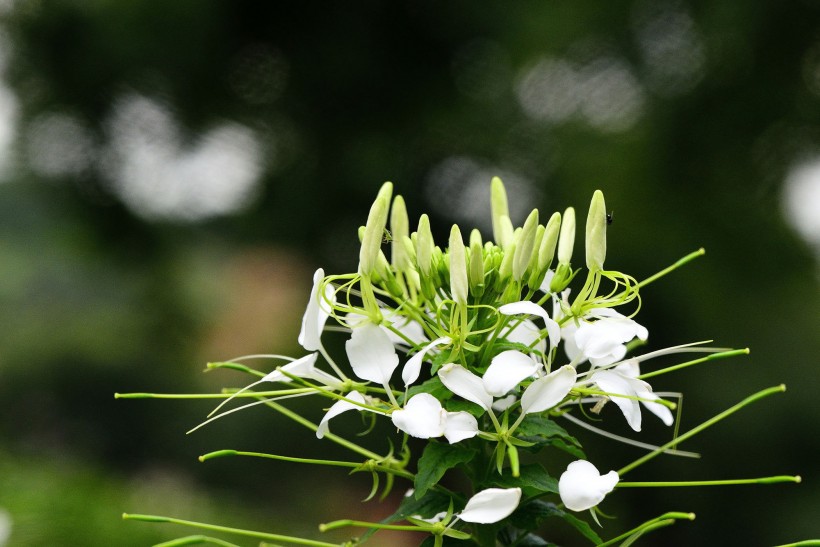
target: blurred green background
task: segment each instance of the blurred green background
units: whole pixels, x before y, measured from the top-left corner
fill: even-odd
[[[504,178],[517,224],[533,206],[545,215],[573,204],[585,213],[593,189],[603,188],[615,220],[609,231],[608,265],[642,279],[703,245],[707,256],[644,290],[640,322],[650,328],[650,349],[708,338],[720,346],[752,347],[748,358],[719,362],[656,379],[655,390],[685,392],[683,426],[689,428],[760,389],[785,382],[789,392],[756,405],[687,443],[702,460],[660,459],[640,469],[632,480],[714,479],[801,473],[803,485],[618,491],[602,507],[619,518],[603,523],[606,538],[670,509],[699,515],[645,540],[646,545],[767,545],[820,536],[818,361],[820,342],[820,2],[788,0],[501,2],[283,3],[252,1],[6,1],[0,2],[0,415],[0,538],[11,532],[5,545],[144,545],[191,533],[176,526],[121,522],[121,512],[154,513],[318,538],[317,523],[347,517],[375,520],[391,512],[397,500],[359,505],[369,488],[368,478],[288,464],[226,459],[200,464],[197,455],[225,447],[301,456],[341,453],[265,410],[250,410],[186,436],[214,405],[208,402],[113,400],[115,391],[202,392],[247,382],[231,372],[200,373],[205,362],[258,352],[300,354],[295,340],[314,267],[342,273],[357,267],[357,231],[381,182],[392,179],[407,201],[412,220],[427,211],[441,242],[453,222],[489,231],[489,178]],[[641,452],[580,432],[591,461],[618,469]],[[560,527],[548,537],[567,546],[580,542]],[[662,441],[669,431],[648,426],[644,438]],[[398,536],[383,536],[375,545],[415,544]],[[312,418],[322,414],[313,404],[297,403]],[[616,409],[606,424],[622,432]]]

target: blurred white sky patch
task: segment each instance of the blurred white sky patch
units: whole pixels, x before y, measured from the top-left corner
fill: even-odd
[[[816,257],[820,260],[820,157],[815,157],[813,160],[796,165],[787,175],[783,189],[783,207],[786,220],[814,249]]]
[[[425,193],[428,203],[441,215],[459,224],[463,223],[471,229],[478,228],[484,236],[490,236],[492,232],[492,224],[490,212],[490,195],[491,181],[494,176],[499,176],[504,183],[509,197],[510,216],[514,226],[520,226],[530,211],[538,205],[539,193],[532,181],[524,176],[509,170],[490,165],[484,165],[477,160],[466,156],[453,156],[443,160],[430,171],[425,188]],[[469,232],[462,234],[467,237]]]
[[[563,59],[546,57],[539,60],[521,74],[515,86],[515,94],[522,109],[531,119],[555,124],[580,119],[599,131],[612,133],[629,130],[642,117],[645,101],[644,90],[627,62],[615,56],[600,56],[586,63],[579,64]]]
[[[156,100],[138,95],[130,95],[118,100],[107,122],[108,146],[103,163],[103,170],[118,195],[134,212],[148,219],[194,221],[238,212],[250,204],[258,191],[260,177],[263,171],[261,145],[252,130],[240,124],[227,122],[203,133],[192,143],[184,143],[179,126],[168,106]]]

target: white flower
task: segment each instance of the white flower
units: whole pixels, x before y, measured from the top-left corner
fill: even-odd
[[[541,365],[531,357],[517,350],[507,350],[496,355],[482,378],[485,391],[495,397],[500,397],[505,395],[523,380],[533,376]]]
[[[523,393],[521,399],[521,409],[524,414],[541,412],[557,406],[568,394],[574,385],[577,377],[576,370],[572,366],[566,365],[559,369],[531,383]]]
[[[340,389],[345,385],[342,381],[328,373],[315,367],[318,354],[315,352],[276,369],[251,385],[255,385],[262,382],[287,382],[291,380],[284,372],[302,378],[310,378],[332,389]]]
[[[324,297],[318,294],[320,284],[324,277],[324,270],[320,268],[314,273],[313,284],[307,308],[303,316],[301,330],[298,337],[298,343],[308,351],[318,351],[321,347],[321,334],[325,323],[330,313],[327,300],[331,303],[335,303],[335,292],[331,284],[325,286]]]
[[[626,343],[637,337],[641,340],[646,340],[648,336],[647,329],[631,319],[609,308],[598,308],[592,310],[585,317],[597,317],[597,320],[590,322],[581,322],[574,334],[574,342],[583,357],[589,359],[592,366],[603,366],[622,360],[626,353]],[[571,349],[567,346],[568,356]],[[577,356],[570,355],[571,360]]]
[[[487,391],[481,378],[460,365],[449,363],[441,367],[437,373],[442,383],[453,393],[465,399],[477,404],[486,410],[489,410],[493,402],[493,396]]]
[[[402,315],[393,310],[383,310],[383,324],[379,325],[394,345],[400,347],[408,347],[408,338],[414,346],[423,342],[427,341],[422,325],[418,322]],[[354,328],[361,323],[369,320],[367,316],[355,312],[351,312],[345,315],[345,321],[350,327]],[[403,338],[386,325],[384,323],[387,323],[402,334]]]
[[[498,308],[499,313],[506,315],[517,315],[521,314],[536,315],[544,320],[550,342],[551,347],[555,347],[559,343],[561,334],[560,327],[557,322],[550,318],[548,314],[542,307],[531,301],[521,301],[503,305]]]
[[[674,421],[671,411],[665,406],[655,402],[659,397],[653,393],[651,387],[648,383],[637,378],[640,374],[638,360],[631,359],[620,364],[612,369],[597,371],[591,377],[591,381],[597,385],[601,390],[616,395],[609,397],[621,410],[631,428],[636,431],[641,431],[641,414],[639,401],[629,398],[616,396],[621,395],[642,399],[640,403],[662,420],[669,427]]]
[[[350,364],[354,372],[359,378],[387,386],[393,372],[398,365],[399,361],[395,348],[383,330],[371,323],[365,323],[358,326],[353,330],[351,338],[346,342],[345,347]]]
[[[525,346],[532,346],[535,352],[543,354],[546,353],[547,347],[546,340],[541,337],[541,330],[532,320],[526,319],[517,324],[512,326],[503,333],[502,337],[510,342],[519,343]]]
[[[501,489],[497,488],[489,488],[479,492],[469,499],[464,509],[459,516],[462,521],[484,524],[495,523],[509,516],[518,506],[522,493],[520,488]]]
[[[329,430],[329,420],[346,411],[363,408],[345,400],[339,400],[332,405],[321,421],[316,432],[316,436],[321,439]],[[364,404],[366,404],[366,400],[362,394],[356,391],[353,391],[344,396],[347,399]]]
[[[396,427],[414,437],[421,438],[432,438],[445,436],[451,444],[467,438],[473,438],[478,432],[477,419],[467,412],[447,412],[436,398],[427,393],[421,393],[410,398],[403,409],[394,411],[390,417]]]
[[[594,465],[584,460],[578,460],[569,464],[566,470],[560,477],[558,486],[561,499],[565,506],[572,511],[581,511],[592,508],[601,502],[607,494],[613,490],[619,480],[618,472],[612,471],[602,476]]]

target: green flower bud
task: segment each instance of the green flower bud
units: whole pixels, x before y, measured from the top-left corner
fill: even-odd
[[[359,270],[362,275],[368,276],[372,274],[377,265],[378,254],[381,244],[388,217],[388,212],[393,186],[391,182],[384,182],[370,210],[364,232],[360,251]]]
[[[409,235],[409,222],[405,202],[401,195],[397,195],[394,199],[390,214],[390,227],[392,235],[391,252],[391,262],[395,269],[399,271],[405,271],[408,267],[410,262],[404,245],[403,238]]]
[[[545,233],[540,246],[538,256],[538,270],[546,272],[552,264],[561,224],[561,213],[555,212],[550,218],[546,226]]]
[[[426,214],[422,214],[419,220],[419,224],[417,233],[416,250],[417,260],[420,272],[422,277],[429,276],[431,272],[434,243],[428,216]]]
[[[483,293],[484,285],[484,262],[481,233],[477,230],[473,229],[470,234],[469,271],[468,271],[470,291],[474,295],[479,296]]]
[[[507,196],[505,188],[500,178],[494,177],[491,182],[491,209],[493,233],[493,238],[498,245],[505,247],[505,243],[509,243],[509,241],[505,241],[500,218],[505,217],[509,218],[509,213]]]
[[[593,195],[591,202],[586,225],[586,238],[585,242],[586,252],[586,260],[587,268],[591,271],[597,271],[603,269],[606,253],[606,238],[607,216],[605,203],[603,194],[600,190],[596,190]]]
[[[517,237],[512,273],[513,277],[516,281],[521,281],[532,258],[533,254],[536,233],[539,219],[538,210],[534,209],[527,218],[521,232]]]
[[[574,245],[575,231],[575,215],[574,208],[570,207],[565,210],[561,225],[557,256],[560,264],[570,264]]]
[[[450,287],[452,296],[455,301],[460,304],[466,304],[468,293],[468,276],[465,249],[461,233],[457,225],[452,225],[449,242],[450,272]]]

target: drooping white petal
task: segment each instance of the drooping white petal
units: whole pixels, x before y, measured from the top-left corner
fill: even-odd
[[[404,366],[402,372],[402,377],[405,386],[408,386],[416,381],[420,374],[422,362],[426,354],[435,346],[443,344],[449,344],[452,340],[448,337],[441,337],[431,342],[420,350],[410,358]]]
[[[640,403],[651,412],[661,419],[665,425],[670,426],[674,421],[673,415],[668,407],[651,401],[659,400],[661,398],[653,393],[650,385],[644,381],[637,378],[640,376],[640,367],[638,359],[630,359],[615,367],[613,370],[630,379],[630,383],[637,397],[641,399]]]
[[[478,434],[478,424],[476,418],[468,412],[462,411],[457,412],[447,412],[445,421],[444,434],[450,444],[452,444],[468,438],[472,438]]]
[[[278,368],[260,379],[259,382],[286,382],[291,381],[289,377],[282,372],[285,371],[294,376],[313,379],[333,389],[340,389],[344,384],[342,381],[328,373],[314,367],[319,353],[315,352]]]
[[[479,405],[486,410],[489,410],[492,404],[493,398],[485,389],[482,379],[460,365],[450,363],[443,366],[438,370],[438,375],[443,384],[453,393],[463,398]]]
[[[408,338],[414,346],[427,340],[422,325],[416,321],[401,315],[392,310],[383,310],[383,323],[378,326],[383,330],[390,340],[395,346],[408,347]],[[345,323],[352,328],[370,319],[365,315],[354,312],[350,312],[345,315]],[[403,334],[404,337],[400,336],[387,326],[388,324]]]
[[[359,409],[362,408],[350,402],[343,400],[339,400],[332,405],[321,421],[316,432],[316,437],[322,439],[329,429],[329,420],[348,410]],[[345,398],[365,404],[364,396],[355,390],[345,395]]]
[[[541,412],[552,408],[560,403],[567,395],[574,385],[577,375],[576,371],[572,366],[566,365],[531,383],[523,393],[521,399],[521,406],[523,414]]]
[[[393,372],[398,365],[399,361],[395,348],[383,330],[371,323],[358,325],[353,331],[351,338],[345,345],[347,355],[353,371],[359,378],[384,385],[388,383]]]
[[[613,370],[604,370],[596,372],[592,375],[591,379],[601,390],[615,395],[609,397],[620,409],[624,415],[630,427],[635,431],[640,431],[642,422],[640,408],[638,401],[624,397],[619,397],[616,395],[624,395],[630,397],[638,397],[629,378]]]
[[[298,337],[298,343],[308,351],[318,351],[321,347],[321,335],[326,321],[330,313],[330,309],[327,301],[335,304],[335,292],[331,284],[325,285],[324,296],[319,295],[319,288],[321,281],[325,278],[323,269],[319,268],[314,274],[313,279],[313,285],[306,310],[303,316],[301,330]]]
[[[560,327],[557,322],[551,319],[548,313],[542,307],[531,301],[521,301],[503,305],[498,308],[499,313],[506,315],[517,315],[522,314],[535,315],[543,319],[548,332],[551,347],[555,347],[560,340]]]
[[[613,490],[619,480],[618,474],[614,470],[602,476],[594,465],[584,460],[578,460],[569,464],[566,470],[559,479],[559,494],[564,505],[572,511],[584,511],[597,505],[604,499],[607,494]]]
[[[461,520],[468,522],[486,524],[498,522],[511,514],[517,508],[522,493],[520,488],[501,489],[497,488],[489,488],[479,492],[469,499],[464,509],[459,516]]]
[[[540,364],[528,355],[516,350],[507,350],[495,356],[482,379],[485,391],[495,397],[501,397],[517,386],[523,380],[535,374]]]
[[[587,357],[594,366],[601,366],[617,362],[625,356],[626,350],[625,344],[637,337],[642,340],[646,340],[648,333],[647,329],[631,319],[609,308],[597,308],[589,312],[588,317],[598,319],[595,321],[582,323],[575,334],[575,342],[585,357]]]
[[[394,411],[390,417],[396,427],[414,437],[427,439],[443,435],[445,431],[445,422],[448,414],[443,409],[440,402],[433,396],[427,393],[421,393],[410,398],[403,409]]]

